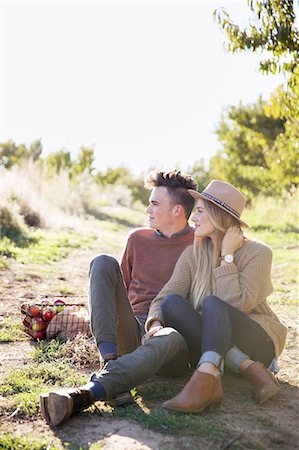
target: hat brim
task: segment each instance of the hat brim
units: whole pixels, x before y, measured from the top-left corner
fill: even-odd
[[[245,227],[249,228],[250,226],[245,222],[237,217],[232,213],[226,209],[226,208],[209,198],[194,190],[188,189],[189,194],[196,200],[200,198],[206,201],[208,201],[212,203],[217,206],[236,219],[237,219],[242,227]]]

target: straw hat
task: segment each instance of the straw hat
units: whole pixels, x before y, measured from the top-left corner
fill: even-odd
[[[212,180],[206,188],[200,193],[194,190],[188,190],[191,196],[196,199],[201,198],[204,200],[209,201],[213,203],[234,217],[239,221],[241,226],[248,227],[250,226],[240,219],[240,217],[244,209],[246,201],[245,197],[242,195],[240,191],[228,183],[218,180]]]

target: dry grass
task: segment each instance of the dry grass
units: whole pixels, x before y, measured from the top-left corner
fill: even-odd
[[[45,167],[41,163],[26,161],[21,166],[15,165],[9,170],[2,170],[0,188],[0,205],[5,206],[24,221],[24,210],[28,216],[34,217],[39,226],[56,229],[70,227],[77,229],[82,227],[83,220],[87,215],[100,216],[102,207],[116,205],[128,206],[132,204],[132,198],[128,187],[116,185],[99,186],[90,175],[84,173],[73,183],[67,170],[62,171],[55,175],[50,176]]]
[[[82,367],[83,366],[88,366],[99,365],[99,355],[93,338],[87,337],[86,335],[78,334],[75,338],[66,342],[61,348],[59,355],[66,362],[70,364]]]

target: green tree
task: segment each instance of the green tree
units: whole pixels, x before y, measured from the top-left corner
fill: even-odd
[[[216,131],[223,148],[211,161],[211,173],[218,173],[222,171],[224,177],[228,177],[233,182],[239,181],[239,186],[245,185],[251,194],[256,194],[259,185],[263,192],[273,195],[274,192],[280,195],[284,191],[292,191],[298,184],[299,115],[299,32],[295,25],[294,0],[269,0],[265,1],[247,0],[253,16],[247,29],[242,29],[232,21],[226,11],[222,9],[215,11],[215,18],[226,33],[228,39],[227,48],[231,53],[246,51],[263,51],[266,56],[260,63],[260,70],[267,74],[281,72],[285,75],[287,83],[285,87],[278,90],[274,93],[268,103],[261,103],[261,100],[250,109],[241,105],[237,108],[231,107],[227,115],[223,117]]]
[[[72,164],[70,152],[66,150],[61,150],[59,151],[50,153],[46,158],[46,164],[50,173],[59,173],[59,171],[71,168]]]
[[[111,184],[124,184],[128,185],[128,184],[132,178],[131,172],[130,171],[127,167],[123,166],[117,166],[119,167],[115,168],[108,167],[105,172],[101,172],[99,169],[97,173],[96,172],[95,178],[98,184],[104,185]]]
[[[231,106],[221,119],[216,130],[218,138],[222,145],[222,149],[210,160],[210,177],[224,179],[238,186],[250,197],[254,196],[261,192],[266,195],[281,195],[285,192],[292,192],[298,184],[297,157],[296,152],[296,137],[288,134],[285,128],[287,120],[279,106],[283,98],[284,91],[280,88],[276,90],[267,102],[259,98],[258,102],[252,105],[244,105],[240,103],[239,107]]]
[[[294,0],[246,0],[249,6],[253,15],[248,28],[242,30],[237,24],[233,23],[225,9],[222,8],[214,12],[214,16],[227,35],[228,39],[227,48],[231,53],[247,50],[254,52],[262,50],[267,52],[267,58],[260,62],[260,69],[268,74],[270,72],[275,73],[281,71],[289,73],[292,77],[298,75],[299,49],[299,32],[295,25],[296,17],[294,6]],[[291,83],[298,80],[290,80]]]
[[[143,205],[147,206],[149,203],[149,199],[150,193],[148,189],[144,187],[145,181],[145,174],[143,174],[138,177],[129,179],[127,184],[130,189],[133,201],[140,201]]]
[[[16,164],[19,158],[18,153],[18,149],[14,142],[11,140],[8,141],[0,144],[0,164],[6,168],[10,168],[13,164]]]
[[[42,144],[41,139],[37,139],[32,143],[31,144],[28,151],[28,157],[33,159],[34,161],[39,160],[42,152]]]
[[[21,164],[24,160],[28,159],[37,160],[39,159],[42,151],[42,147],[41,140],[37,140],[32,143],[29,148],[24,144],[16,145],[13,140],[10,140],[0,144],[0,165],[4,166],[5,168],[9,168],[16,164]]]
[[[196,181],[198,184],[198,190],[201,191],[205,188],[210,181],[211,179],[210,175],[209,170],[205,168],[204,160],[203,158],[199,160],[194,162],[193,165],[189,166],[188,167],[186,172],[192,175],[192,176]]]
[[[94,171],[94,162],[95,158],[94,153],[94,149],[93,147],[89,147],[81,146],[78,156],[74,162],[73,163],[71,169],[71,173],[73,177],[75,177],[80,174],[84,172],[86,172],[92,175]]]
[[[271,103],[265,106],[265,114],[277,117],[281,117],[285,116],[286,119],[284,127],[284,132],[279,133],[276,137],[272,151],[269,155],[268,160],[271,171],[271,178],[274,185],[276,185],[276,191],[282,193],[285,191],[291,192],[298,187],[299,179],[298,161],[299,139],[299,122],[298,117],[296,120],[296,112],[292,106],[293,116],[290,117],[290,112],[288,100],[283,89],[278,89],[271,97]]]

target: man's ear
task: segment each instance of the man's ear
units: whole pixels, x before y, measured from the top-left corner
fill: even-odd
[[[184,214],[184,210],[182,206],[183,205],[178,205],[180,204],[176,205],[175,204],[174,210],[174,214],[177,216],[182,216],[180,215]]]

